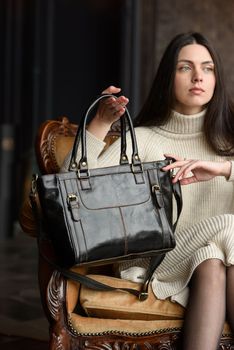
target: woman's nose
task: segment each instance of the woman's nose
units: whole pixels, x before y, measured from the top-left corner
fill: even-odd
[[[192,80],[194,82],[199,82],[203,81],[203,78],[201,72],[197,71],[195,71],[193,75]]]

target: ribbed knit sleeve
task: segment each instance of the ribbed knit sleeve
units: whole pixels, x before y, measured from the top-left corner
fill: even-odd
[[[92,168],[96,167],[97,161],[97,159],[99,155],[102,151],[105,145],[105,142],[97,138],[92,134],[88,131],[86,131],[86,145],[87,149],[88,165],[91,169]],[[71,156],[71,150],[68,155],[66,157],[62,166],[60,170],[60,172],[67,172],[68,170],[69,165]],[[80,148],[79,148],[76,159],[78,161],[80,160],[81,154]]]
[[[90,169],[100,167],[104,167],[118,165],[120,160],[120,138],[118,139],[103,152],[104,147],[105,143],[87,131],[87,136],[86,140],[87,144],[87,154],[88,166]],[[153,148],[154,140],[152,140],[154,134],[149,128],[145,128],[141,127],[135,129],[139,155],[142,161],[144,161],[146,154],[146,149],[150,143],[151,150]],[[132,147],[132,143],[131,139],[130,132],[128,132],[126,137],[127,145],[127,155],[130,163],[131,163]],[[61,172],[67,172],[71,156],[70,152],[68,156],[67,156],[61,169]],[[79,148],[76,159],[78,162],[82,154],[81,153]]]

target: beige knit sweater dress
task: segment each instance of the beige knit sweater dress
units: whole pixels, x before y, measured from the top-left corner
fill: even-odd
[[[182,186],[183,202],[183,209],[177,227],[175,235],[176,241],[176,248],[167,254],[160,266],[155,271],[152,283],[152,288],[157,298],[161,299],[170,298],[186,307],[189,293],[188,283],[195,268],[206,259],[215,258],[222,260],[225,265],[234,265],[234,158],[230,159],[232,164],[231,174],[228,180],[224,177],[219,176],[209,181]],[[135,129],[136,133],[140,157],[142,161],[151,161],[163,159],[165,153],[187,158],[217,161],[222,161],[224,158],[215,154],[206,141],[202,129],[205,111],[194,115],[186,116],[173,111],[171,120],[165,125],[160,127],[140,127]],[[120,153],[120,146],[119,139],[100,155],[105,143],[87,132],[87,151],[89,168],[118,165]],[[119,265],[120,277],[134,281],[139,281],[143,279],[145,270],[149,263],[149,259],[137,259]],[[71,157],[67,156],[61,171],[66,171]],[[128,148],[127,153],[131,160],[131,147]],[[130,138],[128,134],[128,145],[130,146]]]

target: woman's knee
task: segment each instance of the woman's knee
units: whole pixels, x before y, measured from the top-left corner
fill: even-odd
[[[226,267],[221,260],[217,259],[208,259],[198,265],[194,272],[194,277],[204,277],[210,283],[216,283],[220,284],[221,282],[226,280]]]

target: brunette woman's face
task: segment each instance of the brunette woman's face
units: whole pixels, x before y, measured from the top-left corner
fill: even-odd
[[[214,68],[215,70],[214,63],[210,54],[206,47],[198,44],[191,44],[185,46],[180,50],[176,67],[174,84],[175,96],[175,102],[173,108],[178,112],[184,114],[194,114],[199,113],[212,98],[214,91],[216,82]]]

